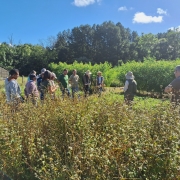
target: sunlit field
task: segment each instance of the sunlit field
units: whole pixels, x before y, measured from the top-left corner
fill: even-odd
[[[128,106],[124,103],[120,88],[112,88],[102,93],[101,98],[96,94],[91,95],[87,98],[82,97],[73,99],[68,97],[62,98],[60,91],[58,92],[55,100],[48,99],[43,103],[38,101],[38,106],[34,107],[30,102],[22,103],[15,112],[5,102],[5,96],[2,90],[0,94],[0,137],[1,145],[0,162],[1,170],[13,179],[20,180],[32,180],[41,179],[50,180],[83,179],[90,180],[135,179],[158,180],[180,180],[180,123],[179,108],[173,108],[170,104],[168,100],[163,100],[144,97],[136,97],[132,106]]]

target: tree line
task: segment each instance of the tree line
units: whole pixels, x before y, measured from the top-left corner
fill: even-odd
[[[116,23],[116,24],[110,21],[107,21],[99,25],[97,24],[91,25],[81,25],[81,26],[59,32],[56,37],[49,37],[45,45],[41,43],[37,45],[27,44],[21,44],[15,45],[4,42],[0,44],[0,66],[1,66],[7,69],[12,68],[18,68],[21,74],[26,75],[33,69],[39,71],[43,67],[47,67],[51,63],[65,62],[69,64],[73,63],[74,61],[86,63],[91,62],[91,64],[109,62],[114,66],[134,60],[137,61],[144,61],[144,59],[153,58],[157,60],[174,60],[180,57],[180,31],[174,29],[163,33],[153,34],[152,33],[146,34],[143,33],[140,35],[136,32],[124,27],[120,22]]]

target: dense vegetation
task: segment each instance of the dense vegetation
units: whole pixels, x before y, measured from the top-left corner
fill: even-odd
[[[104,63],[96,64],[92,65],[91,63],[86,63],[86,64],[75,62],[73,64],[61,63],[57,64],[51,63],[49,66],[50,69],[58,75],[62,73],[63,69],[67,68],[68,69],[70,70],[68,75],[72,74],[72,69],[77,69],[77,72],[81,78],[84,73],[88,68],[92,73],[92,78],[93,82],[95,82],[97,73],[98,70],[102,71],[105,81],[106,86],[113,86],[115,87],[120,86],[124,86],[125,78],[125,74],[129,71],[133,71],[136,80],[138,84],[138,90],[145,91],[149,91],[149,92],[153,91],[161,93],[164,88],[175,78],[174,75],[174,69],[179,63],[180,65],[180,60],[172,61],[157,61],[153,59],[148,59],[143,62],[138,62],[132,61],[125,64],[120,64],[122,65],[112,67],[112,65],[106,62]]]
[[[11,177],[16,180],[47,179],[61,180],[64,179],[85,179],[89,180],[93,179],[106,180],[129,178],[137,178],[149,180],[156,180],[179,179],[180,158],[179,154],[180,146],[179,142],[180,136],[180,118],[178,109],[173,109],[168,102],[158,100],[135,98],[135,103],[132,109],[123,104],[123,97],[112,92],[105,94],[101,99],[96,96],[91,96],[87,99],[81,99],[81,101],[74,101],[67,99],[63,100],[59,96],[57,101],[47,100],[46,104],[39,104],[38,108],[34,108],[30,103],[21,105],[19,110],[12,115],[10,109],[5,102],[5,98],[0,93],[0,139],[1,145],[0,152],[0,169]]]
[[[39,45],[23,44],[19,44],[17,45],[13,44],[13,36],[10,40],[10,44],[4,42],[0,44],[0,66],[7,68],[11,68],[14,67],[20,69],[21,74],[26,75],[33,69],[39,72],[42,67],[47,67],[49,63],[55,62],[53,63],[65,62],[69,64],[73,63],[74,61],[86,63],[88,62],[95,63],[103,63],[106,61],[112,64],[113,66],[133,60],[142,62],[146,58],[153,58],[157,60],[174,60],[180,57],[180,32],[177,30],[169,30],[165,33],[151,34],[144,34],[138,35],[136,32],[124,27],[121,23],[113,24],[115,23],[108,21],[110,22],[105,22],[99,25],[94,24],[93,26],[87,25],[82,25],[69,30],[64,30],[63,32],[59,32],[56,37],[49,37],[46,42]]]
[[[111,179],[136,178],[151,180],[155,180],[180,179],[180,130],[180,124],[179,107],[173,108],[168,101],[146,98],[140,98],[136,97],[132,108],[127,106],[123,102],[123,97],[119,93],[120,89],[118,89],[118,93],[106,91],[101,98],[97,98],[97,95],[93,95],[84,100],[82,97],[80,101],[69,99],[62,100],[58,93],[57,99],[53,101],[49,99],[43,104],[39,103],[37,109],[30,103],[23,103],[16,112],[11,111],[11,107],[6,104],[4,92],[0,92],[0,171],[3,171],[15,180],[48,179],[60,180],[69,179],[84,179],[88,180],[95,179],[99,180],[104,179],[113,180]],[[85,25],[61,32],[54,38],[49,38],[47,44],[43,45],[20,44],[16,45],[11,40],[10,44],[4,42],[0,44],[0,66],[7,68],[19,68],[21,75],[26,75],[33,69],[39,72],[42,67],[51,68],[58,76],[64,68],[70,69],[69,76],[73,69],[77,69],[80,78],[88,68],[92,73],[92,80],[94,80],[98,70],[102,71],[105,78],[105,82],[106,86],[123,86],[125,79],[125,74],[129,71],[133,71],[138,85],[138,89],[144,91],[154,91],[161,92],[164,87],[171,82],[174,77],[173,71],[175,66],[180,63],[180,32],[175,30],[169,30],[165,33],[151,34],[143,34],[139,35],[135,32],[123,27],[120,23],[104,22],[103,24],[90,26]],[[0,83],[0,89],[5,86]]]

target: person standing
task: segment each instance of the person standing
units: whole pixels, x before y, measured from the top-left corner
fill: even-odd
[[[91,82],[90,75],[93,74],[89,71],[91,70],[87,70],[83,76],[82,80],[84,88],[85,98],[87,95],[87,93],[89,93]]]
[[[44,72],[47,70],[44,68],[42,70],[41,68],[41,73],[39,77],[37,79],[37,87],[40,93],[40,98],[42,101],[43,97],[43,93],[41,89],[41,83],[44,76]]]
[[[28,99],[31,99],[33,104],[36,105],[37,105],[37,100],[39,96],[39,92],[36,85],[36,75],[32,74],[29,76],[30,80],[30,81],[27,82],[25,88],[25,94]]]
[[[74,97],[74,93],[77,92],[78,94],[79,88],[78,84],[79,78],[78,74],[77,76],[77,71],[75,68],[73,71],[73,74],[71,75],[69,79],[69,83],[71,84],[72,94],[73,99]],[[78,96],[79,98],[79,93]]]
[[[54,86],[54,88],[57,87],[58,87],[55,82],[57,81],[57,77],[55,73],[52,72],[51,75],[51,79],[50,80],[53,88]],[[50,95],[52,95],[52,99],[55,99],[55,92],[54,92]]]
[[[43,98],[42,96],[41,100],[44,100],[47,95],[47,94],[51,94],[55,92],[57,90],[57,86],[53,86],[53,85],[51,81],[51,77],[52,75],[50,71],[46,70],[44,73],[44,75],[40,86],[41,86],[40,88],[43,94]]]
[[[177,104],[175,105],[179,104],[180,100],[180,65],[177,65],[175,68],[174,72],[175,78],[167,87],[166,86],[164,92],[167,93],[173,92],[172,93],[172,95],[171,102]]]
[[[70,95],[69,89],[68,85],[69,87],[68,80],[68,70],[66,69],[64,69],[62,74],[60,75],[58,79],[60,86],[60,88],[62,92],[62,93],[64,97],[64,95],[66,91],[69,97]]]
[[[99,88],[100,92],[102,92],[104,83],[104,76],[103,78],[102,73],[103,72],[99,71],[97,73],[96,83],[96,87]]]
[[[128,104],[132,101],[134,100],[134,96],[136,93],[137,87],[137,83],[134,79],[134,76],[132,72],[129,72],[125,75],[126,79],[124,89],[124,98],[126,103]]]
[[[21,92],[20,87],[17,81],[17,80],[19,76],[19,70],[17,69],[11,69],[9,73],[9,77],[5,79],[5,90],[7,103],[14,103],[18,104],[19,102],[23,102],[23,98],[21,96]]]

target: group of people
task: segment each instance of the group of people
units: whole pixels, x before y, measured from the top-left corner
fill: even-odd
[[[63,94],[63,96],[66,92],[68,96],[74,97],[74,93],[79,91],[79,76],[74,68],[72,75],[68,78],[68,70],[64,69],[61,75],[58,78],[55,73],[49,71],[43,68],[40,75],[36,77],[36,73],[37,72],[33,71],[29,74],[27,82],[25,86],[24,92],[27,99],[31,97],[33,103],[37,105],[37,99],[44,100],[49,93],[51,98],[55,98],[55,92],[59,87]],[[23,102],[24,98],[21,96],[21,92],[20,87],[17,81],[19,75],[19,71],[17,69],[13,69],[9,71],[9,76],[5,80],[5,89],[7,102]],[[124,97],[125,101],[129,103],[129,102],[133,101],[137,88],[137,83],[132,72],[129,72],[125,75],[126,79],[125,84],[123,89],[124,91]],[[171,101],[176,103],[180,98],[180,65],[177,65],[174,72],[176,78],[165,88],[164,92],[168,93],[172,92],[173,94]],[[85,98],[90,90],[91,80],[91,73],[88,69],[82,77],[82,82],[84,91]],[[102,91],[104,84],[104,77],[102,76],[102,72],[98,71],[96,81],[96,86]],[[72,90],[72,93],[70,93],[70,86]]]
[[[66,93],[70,98],[70,96],[74,97],[74,94],[79,92],[79,75],[77,75],[77,71],[78,70],[74,69],[72,74],[69,78],[68,75],[68,70],[64,69],[62,75],[61,73],[59,77],[57,77],[55,73],[49,71],[44,68],[43,68],[38,76],[36,75],[36,71],[31,71],[27,79],[27,82],[24,89],[24,93],[26,98],[32,100],[33,104],[37,104],[37,99],[45,100],[48,95],[50,95],[51,99],[55,99],[55,92],[59,87],[63,95]],[[17,81],[17,79],[19,75],[19,71],[16,69],[12,69],[9,73],[9,77],[5,79],[5,89],[7,102],[18,102],[23,102],[24,98],[21,96],[21,92],[20,87]],[[82,79],[82,85],[83,83],[85,98],[89,92],[91,83],[91,74],[92,74],[88,69],[83,76]],[[102,76],[102,72],[98,71],[97,73],[96,86],[100,86],[100,90],[102,90],[104,83],[104,77]],[[70,90],[71,88],[72,92],[71,94]],[[79,98],[79,93],[78,96]]]

